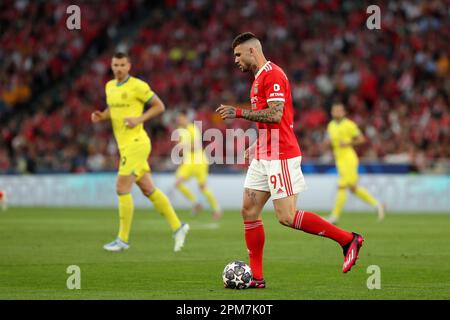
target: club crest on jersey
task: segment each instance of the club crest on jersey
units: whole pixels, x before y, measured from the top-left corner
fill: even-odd
[[[123,93],[122,93],[121,97],[123,100],[127,99],[128,96],[126,92],[125,92]]]

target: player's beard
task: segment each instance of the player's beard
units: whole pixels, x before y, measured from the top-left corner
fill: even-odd
[[[241,71],[243,72],[247,72],[249,71],[249,67],[245,65],[241,64],[238,65]]]

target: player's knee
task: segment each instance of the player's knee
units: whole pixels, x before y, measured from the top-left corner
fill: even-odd
[[[258,216],[258,212],[257,214],[255,211],[248,207],[244,206],[241,210],[241,214],[244,220],[249,221],[253,220],[257,220]]]
[[[184,180],[180,178],[178,178],[175,183],[175,186],[178,187],[183,184]]]
[[[149,197],[155,190],[156,189],[152,186],[144,186],[142,187],[141,188],[141,192],[142,192],[144,196]]]
[[[283,225],[284,226],[291,227],[293,224],[293,219],[291,217],[287,216],[283,217],[279,217],[278,219],[279,223]]]
[[[290,214],[276,210],[277,220],[278,218],[279,223],[285,226],[289,226],[288,227],[292,226],[294,218],[293,220],[293,218]]]
[[[116,186],[116,191],[117,195],[121,195],[126,194],[130,192],[126,187],[119,185]]]
[[[357,186],[355,185],[351,185],[353,186],[349,186],[349,190],[353,193],[355,193],[357,188]]]

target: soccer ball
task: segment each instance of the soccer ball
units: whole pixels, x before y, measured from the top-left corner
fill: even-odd
[[[233,261],[226,265],[222,274],[223,283],[225,288],[236,289],[244,289],[249,287],[252,277],[252,272],[250,267],[245,263],[241,261]]]

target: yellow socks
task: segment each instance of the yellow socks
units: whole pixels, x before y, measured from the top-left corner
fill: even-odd
[[[177,186],[177,189],[192,203],[197,203],[197,201],[196,197],[183,183],[179,183]]]
[[[122,195],[118,195],[119,205],[119,216],[120,220],[119,225],[119,232],[118,236],[123,242],[128,242],[132,221],[134,209],[133,199],[131,193]]]
[[[340,217],[344,206],[347,199],[347,192],[346,188],[339,188],[336,196],[334,210],[333,208],[332,214],[335,218],[339,218]]]
[[[218,202],[211,190],[206,187],[205,186],[202,190],[203,195],[205,196],[210,206],[214,211],[219,210],[219,207]],[[197,203],[197,199],[195,195],[189,190],[187,186],[182,183],[177,184],[177,188],[191,203],[195,204]]]
[[[355,190],[355,195],[362,200],[367,203],[374,207],[375,207],[378,205],[378,201],[371,195],[370,194],[365,188],[361,187],[357,187],[356,192]]]
[[[214,211],[218,210],[219,208],[218,202],[217,201],[214,195],[211,190],[210,190],[206,187],[205,186],[202,190],[203,195],[205,196],[209,204]]]
[[[159,189],[155,188],[154,192],[148,197],[152,202],[155,208],[166,220],[170,226],[173,232],[181,227],[181,223],[172,206],[167,196],[161,191]]]

